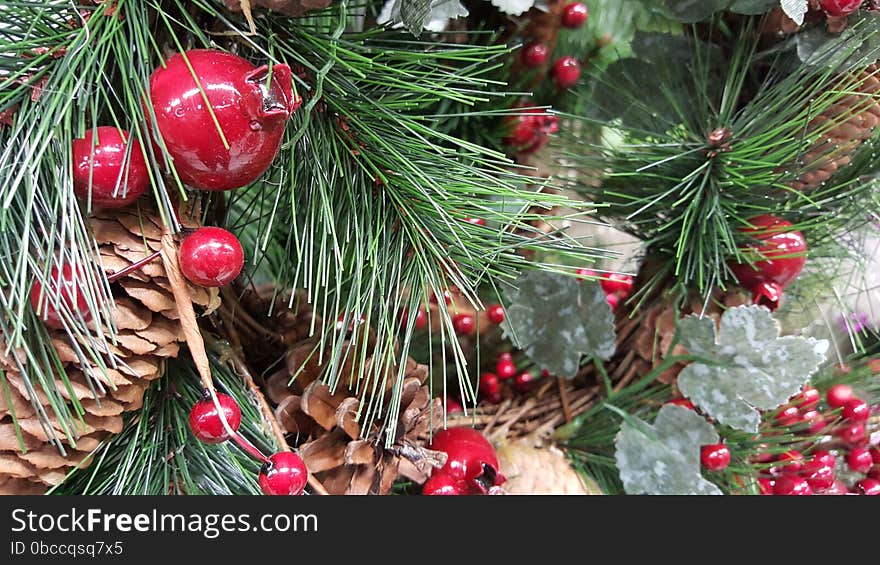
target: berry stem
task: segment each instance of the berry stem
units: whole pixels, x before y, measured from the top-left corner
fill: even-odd
[[[267,456],[262,453],[259,449],[238,433],[232,434],[232,439],[245,451],[254,458],[264,463],[269,460]]]
[[[157,251],[144,258],[124,268],[110,274],[107,277],[108,282],[113,282],[124,276],[141,269],[146,265],[152,262],[161,256],[162,252],[161,251]]]

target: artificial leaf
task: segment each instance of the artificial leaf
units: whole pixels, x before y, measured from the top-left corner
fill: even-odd
[[[490,0],[491,4],[503,12],[512,15],[517,16],[522,14],[534,6],[536,0]]]
[[[422,30],[426,29],[430,31],[442,31],[446,26],[449,19],[461,17],[466,17],[469,13],[468,11],[459,0],[432,0],[430,11],[427,19],[422,26]],[[377,19],[377,23],[382,24],[393,24],[393,27],[401,27],[401,5],[404,0],[388,0],[384,5]]]
[[[605,359],[611,358],[615,351],[614,319],[604,293],[597,282],[582,280],[560,274],[534,271],[522,275],[513,286],[505,289],[506,307],[506,318],[502,325],[506,335],[536,363],[553,374],[564,377],[573,377],[578,373],[580,357],[585,354]]]
[[[400,0],[400,18],[407,30],[418,37],[430,19],[432,0]]]
[[[779,5],[779,0],[734,0],[729,9],[731,12],[743,14],[760,14],[768,12],[773,8]]]
[[[719,439],[717,432],[705,419],[690,409],[672,405],[663,405],[653,425],[631,416],[622,424],[615,441],[616,447],[615,458],[621,481],[627,494],[674,495],[709,495],[722,494],[718,487],[701,476],[700,446],[717,443]]]
[[[799,390],[824,360],[828,341],[796,336],[779,337],[779,327],[767,308],[760,306],[743,306],[730,309],[722,316],[717,336],[713,319],[691,315],[679,321],[678,328],[681,344],[692,354],[706,360],[692,362],[679,373],[677,384],[681,393],[718,422],[746,431],[757,431],[761,417],[758,410],[771,410],[784,403]]]
[[[662,4],[666,7],[677,20],[683,23],[693,23],[705,20],[715,13],[726,8],[731,0],[662,0]]]
[[[803,25],[805,16],[809,8],[809,0],[781,0],[780,4],[783,11],[789,18],[799,25]]]

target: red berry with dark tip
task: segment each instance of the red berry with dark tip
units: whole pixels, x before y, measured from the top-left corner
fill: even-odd
[[[487,372],[481,375],[479,382],[479,390],[481,394],[487,397],[499,394],[501,386],[500,384],[500,380],[496,374]]]
[[[512,360],[507,359],[503,359],[498,361],[495,368],[495,372],[500,380],[505,380],[511,378],[515,376],[517,371],[516,367]]]
[[[74,319],[79,313],[85,322],[90,322],[91,316],[86,297],[76,279],[74,269],[69,263],[65,263],[60,270],[53,266],[50,275],[48,288],[44,289],[43,285],[39,280],[33,283],[29,297],[34,310],[48,327],[59,329],[64,327],[61,314],[55,304],[63,305],[62,309],[67,309]]]
[[[180,245],[179,260],[181,271],[186,278],[194,284],[205,287],[223,287],[233,281],[240,273],[244,264],[244,254],[241,244],[234,234],[224,229],[216,227],[202,227],[186,237]]]
[[[880,481],[869,478],[865,478],[857,482],[854,487],[853,492],[860,495],[876,496],[880,496]]]
[[[826,400],[831,408],[842,408],[846,402],[853,398],[854,394],[852,389],[849,385],[837,384],[830,387],[826,394]]]
[[[259,483],[264,494],[269,495],[302,495],[308,480],[308,471],[301,457],[295,453],[288,451],[284,451],[273,454],[260,470]]]
[[[858,423],[844,426],[836,431],[834,434],[849,446],[856,446],[867,442],[866,431],[864,424]]]
[[[805,478],[794,475],[786,474],[776,478],[773,490],[773,495],[793,496],[811,495],[814,493]]]
[[[195,403],[190,412],[189,417],[190,428],[197,439],[207,444],[217,444],[228,440],[230,436],[222,422],[220,414],[209,392],[207,390],[203,397]],[[228,424],[233,431],[237,431],[241,422],[241,411],[236,401],[230,396],[223,393],[216,393],[217,401]]]
[[[456,427],[436,432],[427,447],[432,450],[445,452],[448,460],[441,469],[434,470],[433,474],[447,475],[451,480],[446,484],[454,484],[461,494],[487,494],[492,486],[500,486],[507,479],[500,473],[498,460],[494,448],[480,432],[468,427]]]
[[[730,464],[730,452],[727,446],[723,444],[713,444],[701,446],[701,463],[708,471],[719,471],[724,469]]]
[[[95,129],[87,131],[83,137],[74,140],[72,146],[74,192],[79,198],[86,200],[91,196],[92,204],[110,208],[124,207],[139,198],[149,187],[149,173],[143,154],[141,145],[137,139],[130,139],[129,133],[112,126],[102,126]]]
[[[822,491],[831,487],[835,480],[835,471],[833,467],[824,464],[820,461],[814,459],[805,462],[801,473],[811,488],[815,491]]]
[[[589,13],[588,8],[584,3],[578,2],[567,4],[563,9],[561,19],[561,25],[566,28],[571,29],[576,29],[582,27],[587,20]]]
[[[534,69],[542,66],[546,64],[550,54],[550,50],[544,43],[538,42],[531,42],[523,48],[521,56],[522,62],[525,67]]]
[[[557,59],[552,68],[551,74],[558,89],[567,89],[576,85],[579,81],[581,70],[580,64],[576,58],[572,56],[567,56]]]
[[[476,321],[474,315],[462,313],[460,314],[456,314],[453,318],[453,327],[455,332],[459,335],[470,335],[474,333],[476,328]]]
[[[487,316],[489,320],[496,324],[500,324],[504,321],[505,317],[505,312],[504,307],[500,304],[495,304],[490,306],[487,310]]]
[[[791,399],[790,403],[798,407],[802,411],[809,411],[815,409],[819,404],[821,397],[820,393],[815,387],[807,386],[798,394]]]
[[[819,4],[822,10],[824,11],[830,16],[836,17],[847,16],[856,12],[860,7],[862,3],[862,0],[819,0]]]
[[[852,398],[844,404],[841,414],[844,419],[851,422],[864,422],[868,420],[871,410],[869,405],[863,400],[856,398]]]
[[[863,474],[868,472],[874,464],[870,451],[864,447],[853,447],[847,455],[846,460],[848,467],[854,472]]]

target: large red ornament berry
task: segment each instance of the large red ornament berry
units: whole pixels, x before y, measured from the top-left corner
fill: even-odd
[[[269,71],[268,66],[256,67],[246,60],[231,54],[214,50],[189,50],[185,54],[193,70],[189,69],[183,55],[177,54],[168,59],[164,68],[158,68],[150,78],[150,101],[155,112],[157,129],[173,161],[173,165],[185,185],[204,190],[229,190],[247,185],[264,173],[274,159],[280,147],[287,119],[300,103],[292,92],[291,71],[286,64],[273,65],[270,86],[266,87]],[[223,135],[219,134],[214,115]]]
[[[259,483],[264,495],[302,495],[308,480],[308,471],[300,456],[290,451],[283,451],[273,454],[262,466],[259,477]]]
[[[466,427],[458,427],[440,431],[435,434],[427,448],[433,450],[445,452],[448,456],[446,464],[433,472],[432,478],[445,474],[451,480],[443,481],[447,485],[452,485],[454,489],[463,494],[487,494],[493,486],[500,486],[506,479],[499,471],[499,463],[493,447],[484,436],[474,429]]]
[[[90,321],[91,316],[87,300],[76,280],[72,266],[68,263],[63,265],[60,271],[57,267],[52,267],[49,282],[50,287],[44,292],[42,282],[34,281],[30,294],[30,301],[32,306],[46,325],[53,328],[60,329],[64,327],[58,308],[56,308],[57,300],[68,310],[72,316],[81,315],[85,322]]]
[[[726,445],[722,444],[712,444],[710,445],[705,445],[701,447],[701,463],[708,471],[719,471],[724,469],[730,464],[730,452]]]
[[[848,401],[854,397],[853,389],[849,385],[841,384],[831,386],[826,394],[826,400],[831,408],[842,408]]]
[[[834,17],[847,16],[858,11],[862,3],[862,0],[820,0],[819,2],[821,9],[829,15]]]
[[[74,193],[83,200],[88,199],[90,194],[92,203],[98,206],[117,208],[125,206],[137,199],[145,192],[149,184],[149,174],[140,143],[135,138],[128,142],[131,135],[115,127],[103,126],[86,132],[83,138],[74,139],[72,145],[73,179]]]
[[[538,42],[531,42],[524,47],[521,56],[524,67],[535,69],[546,64],[550,53],[549,49],[545,44]]]
[[[566,56],[558,59],[554,64],[551,73],[557,88],[562,89],[570,88],[576,85],[580,77],[581,68],[580,64],[576,58],[572,56]]]
[[[753,293],[753,303],[763,305],[773,310],[778,307],[784,288],[798,277],[806,261],[807,242],[799,231],[793,231],[791,222],[769,215],[762,215],[748,221],[753,227],[742,228],[741,231],[761,241],[762,245],[751,247],[765,258],[754,263],[754,267],[748,264],[730,264],[730,268],[742,286]]]
[[[558,131],[558,118],[554,115],[540,115],[547,111],[534,108],[521,110],[521,114],[510,116],[505,119],[504,128],[508,132],[503,142],[517,152],[527,154],[533,153],[545,145],[549,140],[549,136]]]
[[[564,28],[575,29],[582,27],[587,20],[589,15],[588,8],[585,4],[578,2],[574,3],[570,3],[563,8],[561,19],[561,23]]]
[[[422,495],[435,496],[459,496],[467,493],[459,490],[459,482],[446,474],[440,473],[436,473],[424,483],[422,490]]]
[[[787,474],[776,478],[773,488],[773,495],[812,495],[813,493],[811,488],[806,480],[798,475]]]
[[[189,415],[189,425],[196,438],[205,443],[212,444],[221,443],[231,438],[221,420],[220,414],[216,407],[209,391],[206,390],[204,395],[192,408]],[[236,401],[230,396],[223,393],[216,393],[218,402],[222,408],[224,417],[232,430],[237,431],[241,422],[241,411]]]
[[[244,253],[240,242],[231,232],[217,227],[201,227],[184,239],[180,246],[179,259],[181,270],[185,277],[194,284],[206,287],[221,287],[227,285],[239,275],[244,263]]]

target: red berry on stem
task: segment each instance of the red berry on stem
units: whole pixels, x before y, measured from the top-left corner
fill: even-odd
[[[219,413],[209,391],[206,390],[203,397],[195,403],[190,412],[189,417],[190,428],[198,440],[209,444],[217,444],[228,440],[230,436],[223,424]],[[237,431],[241,422],[241,411],[236,401],[230,396],[223,393],[216,393],[218,402],[223,412],[224,417],[232,430]]]
[[[841,384],[831,386],[826,394],[826,400],[830,407],[835,408],[842,408],[846,402],[853,398],[854,394],[852,389],[849,385]]]
[[[505,317],[505,310],[501,304],[496,304],[489,306],[487,312],[487,316],[489,320],[496,324],[500,324],[504,321]]]
[[[796,475],[787,474],[781,476],[776,479],[773,489],[773,494],[789,496],[794,495],[812,495],[813,491],[805,479]]]
[[[581,68],[580,64],[576,58],[572,56],[567,56],[557,59],[553,66],[551,74],[558,89],[567,89],[576,85],[580,77]]]
[[[479,386],[479,390],[481,394],[487,397],[491,397],[499,394],[501,389],[500,380],[496,374],[487,372],[480,375]]]
[[[131,139],[129,134],[115,127],[102,126],[95,129],[87,131],[83,138],[74,139],[72,146],[74,192],[80,198],[86,201],[91,193],[91,200],[95,205],[113,208],[123,207],[139,198],[149,186],[149,174],[140,143],[137,139]]]
[[[862,3],[862,0],[820,0],[819,3],[822,10],[824,11],[830,16],[836,17],[847,16],[856,12],[860,7]]]
[[[861,423],[857,423],[853,424],[847,425],[835,431],[835,435],[841,439],[845,443],[850,446],[856,446],[861,444],[867,442],[865,425]]]
[[[634,283],[633,276],[614,273],[604,278],[601,279],[600,283],[602,288],[606,294],[612,293],[624,298],[628,297],[632,290]]]
[[[150,78],[149,100],[155,112],[157,129],[173,161],[172,165],[184,183],[194,188],[206,190],[231,190],[250,184],[268,169],[280,148],[287,120],[300,102],[293,94],[290,68],[284,64],[273,64],[270,85],[268,89],[269,67],[265,65],[258,68],[247,60],[226,52],[198,49],[176,54],[168,59],[165,66],[155,70]]]
[[[834,455],[827,451],[823,450],[819,450],[812,453],[812,461],[818,462],[822,465],[827,466],[834,468],[836,463],[836,459]]]
[[[229,231],[216,227],[202,227],[186,237],[180,245],[179,260],[181,270],[183,274],[190,282],[203,287],[221,287],[230,283],[239,275],[244,263],[244,252],[238,239]]]
[[[821,398],[819,391],[814,387],[808,385],[799,393],[791,399],[790,403],[798,407],[802,411],[808,411],[817,407]]]
[[[713,444],[701,446],[701,462],[704,467],[710,471],[719,471],[724,469],[730,464],[730,452],[726,445],[722,444]]]
[[[775,418],[775,422],[780,426],[787,427],[796,424],[800,419],[800,412],[796,406],[786,405],[781,408]]]
[[[501,359],[496,363],[495,372],[499,379],[504,380],[508,379],[512,377],[516,374],[517,370],[515,365],[512,360],[508,359]]]
[[[523,65],[528,68],[537,68],[546,64],[549,57],[550,51],[546,45],[540,42],[529,42],[523,49],[521,56]]]
[[[476,326],[476,321],[474,315],[462,313],[454,316],[453,319],[453,328],[456,333],[460,335],[469,335],[475,332]]]
[[[561,20],[561,25],[566,28],[575,29],[582,27],[587,20],[589,15],[588,8],[584,3],[576,2],[566,5],[563,9]]]
[[[259,483],[264,495],[301,495],[308,481],[308,471],[301,457],[295,453],[288,451],[274,453],[264,464],[259,474]]]
[[[87,299],[77,282],[73,268],[69,263],[65,263],[60,270],[53,265],[49,281],[49,288],[44,290],[43,285],[40,281],[35,281],[31,287],[30,298],[31,305],[48,327],[59,329],[64,327],[59,309],[55,305],[59,303],[75,317],[78,312],[86,323],[91,320],[91,316]]]
[[[780,467],[775,468],[779,472],[787,474],[796,474],[802,470],[804,463],[804,456],[798,451],[794,450],[790,450],[779,455],[776,460],[778,462],[785,463]]]
[[[800,419],[801,423],[807,423],[809,428],[805,431],[812,436],[818,434],[828,426],[822,414],[815,410],[811,410],[802,414]]]
[[[805,462],[801,473],[811,488],[815,491],[822,491],[832,487],[835,480],[835,474],[834,467],[823,464],[823,462],[815,459]]]
[[[868,472],[874,464],[870,451],[864,447],[853,447],[847,455],[846,460],[848,466],[852,471],[863,474]]]
[[[743,227],[739,231],[758,240],[761,244],[751,244],[747,249],[757,251],[763,258],[752,265],[733,263],[729,265],[733,273],[741,285],[753,293],[753,302],[774,310],[778,307],[784,288],[798,277],[806,261],[807,244],[802,234],[794,229],[790,222],[770,215],[762,215],[748,220],[749,226]]]
[[[870,478],[866,478],[857,482],[852,491],[860,495],[876,496],[880,496],[880,481]]]
[[[844,419],[851,422],[864,422],[868,420],[871,410],[870,406],[863,400],[856,398],[852,398],[844,404],[841,415]]]
[[[447,460],[444,466],[433,472],[447,475],[452,480],[448,482],[455,485],[462,494],[486,494],[492,486],[500,486],[506,479],[499,471],[499,463],[493,447],[480,432],[468,427],[458,427],[436,432],[426,448],[447,453]]]

